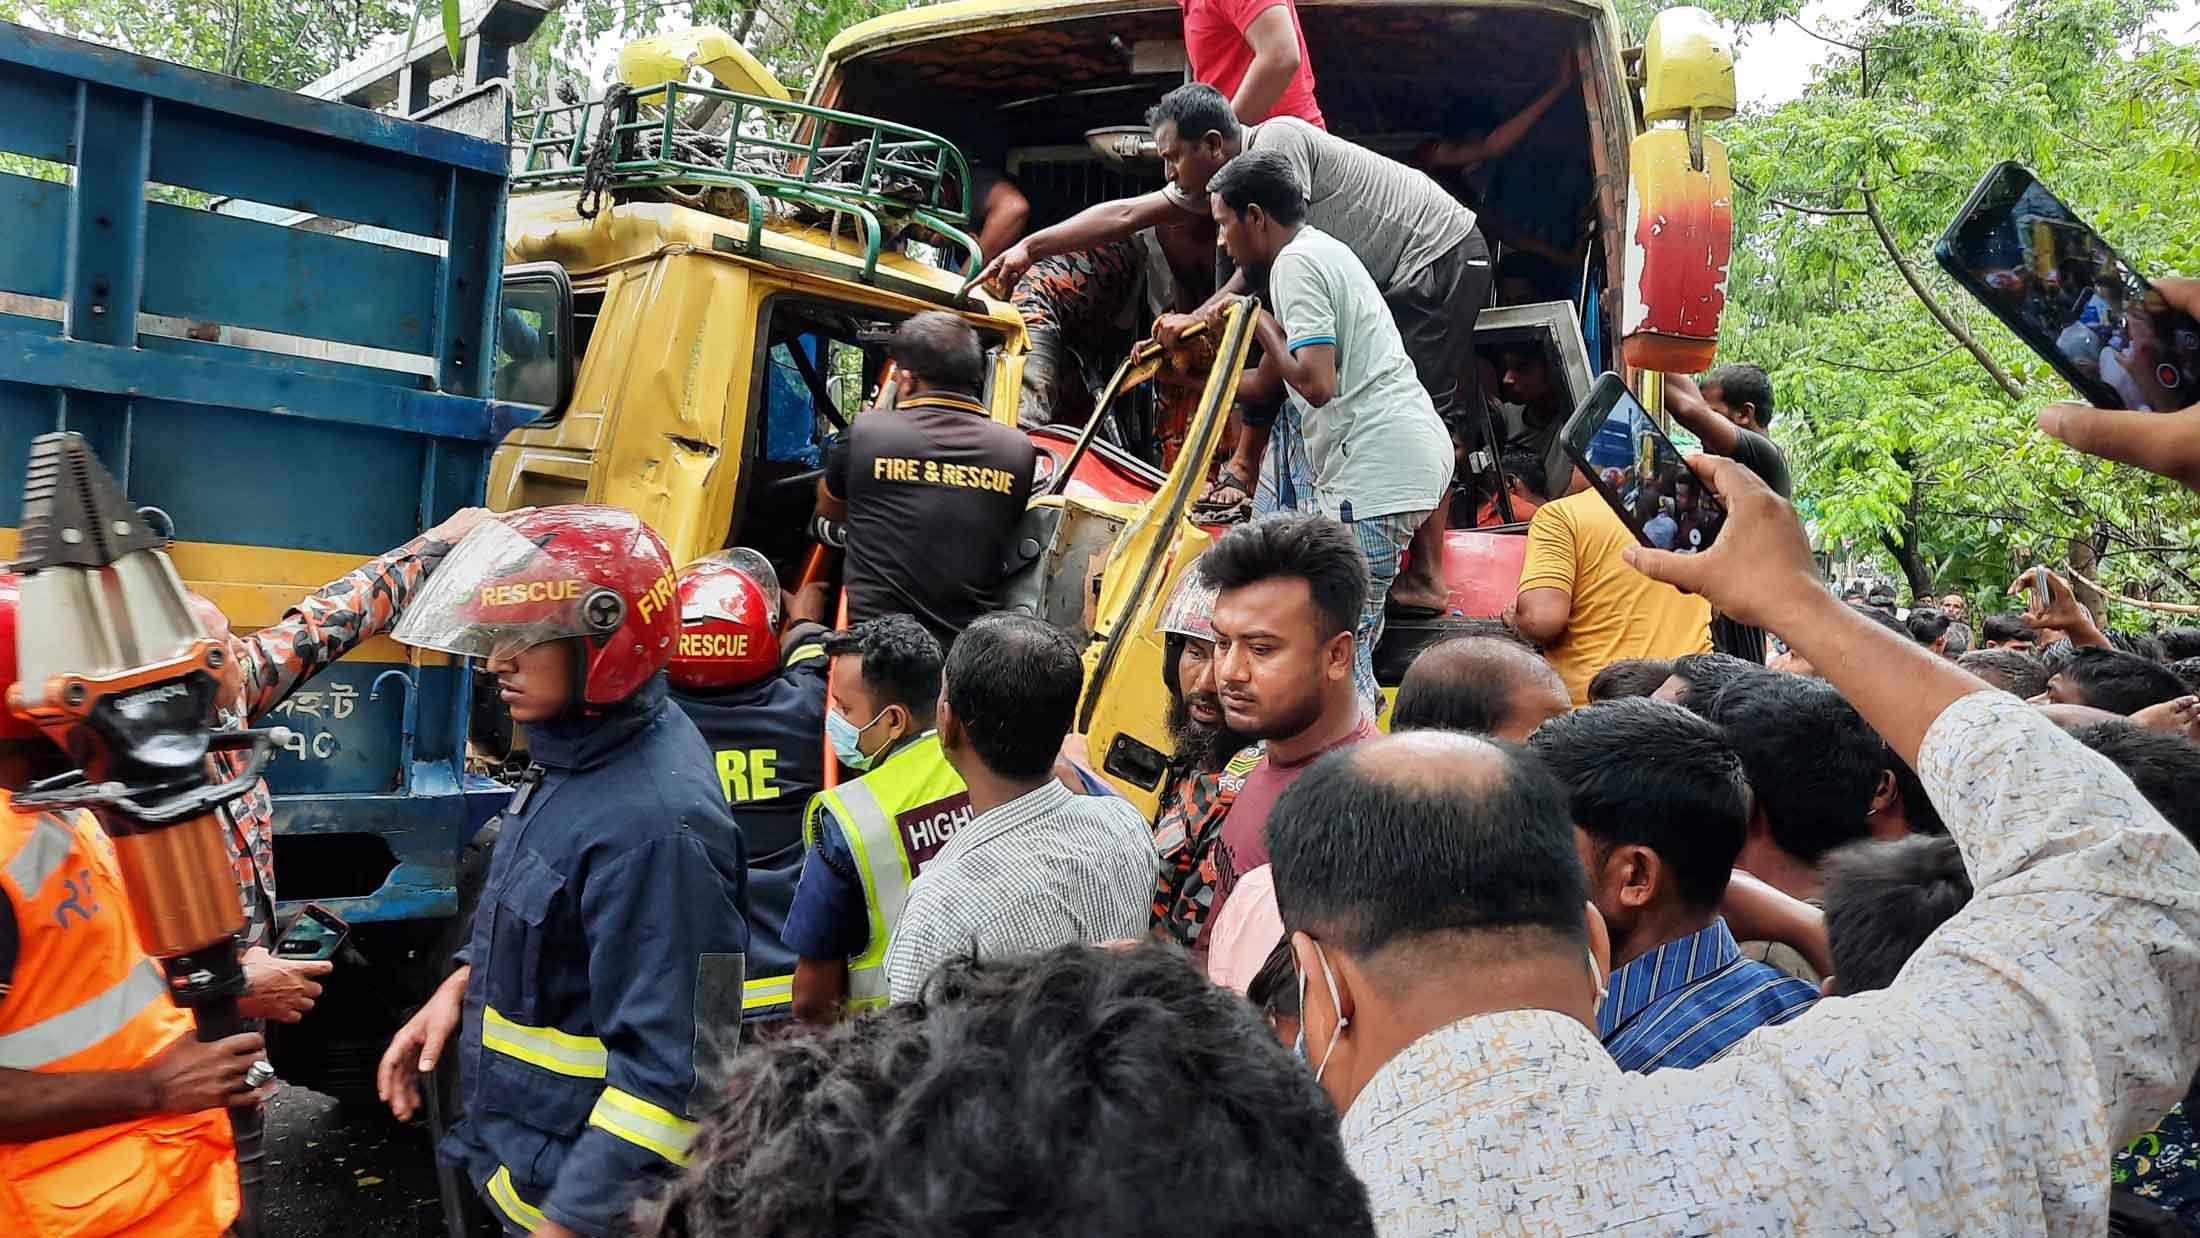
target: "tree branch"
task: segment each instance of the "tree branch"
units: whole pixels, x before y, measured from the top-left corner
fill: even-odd
[[[1815,207],[1789,201],[1766,193],[1765,198],[1775,206],[1805,214],[1826,217],[1862,217],[1868,215],[1865,210],[1854,208],[1835,208]]]
[[[1984,348],[1964,325],[1954,318],[1925,285],[1894,236],[1878,206],[1874,192],[1869,187],[1859,186],[1864,208],[1862,212],[1870,222],[1884,250],[1926,310],[1952,338],[1978,362],[2012,400],[2023,398],[2024,389]]]
[[[1883,368],[1845,362],[1825,356],[1813,356],[1807,360],[1840,368],[1857,371],[1882,374],[1902,374],[1925,368],[1938,362],[1959,350],[1960,345],[1952,345],[1946,349],[1930,358],[1910,365],[1892,368]]]
[[[2200,547],[2172,545],[2133,545],[2105,551],[2100,557],[2104,559],[2121,554],[2142,553],[2150,554],[2173,553],[2200,553]]]
[[[1892,50],[1892,45],[1870,44],[1857,44],[1834,38],[1812,29],[1804,24],[1794,15],[1784,15],[1783,20],[1787,21],[1805,34],[1828,44],[1861,53],[1871,50]]]
[[[1733,182],[1747,192],[1761,197],[1775,206],[1805,214],[1829,217],[1864,216],[1867,212],[1856,208],[1817,207],[1788,200],[1761,189],[1743,176],[1733,175]],[[1840,190],[1823,190],[1830,193],[1847,192]]]

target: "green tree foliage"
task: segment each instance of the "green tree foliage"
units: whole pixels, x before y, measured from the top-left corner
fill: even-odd
[[[2200,272],[2200,56],[2147,30],[2159,0],[2018,0],[1992,20],[1964,0],[1874,0],[1843,29],[1811,28],[1833,54],[1798,98],[1722,124],[1736,180],[1736,244],[1721,359],[1753,359],[1772,371],[1784,413],[1777,430],[1796,467],[1798,492],[1829,547],[1867,548],[1894,564],[1916,592],[1996,592],[2024,561],[2068,562],[2123,593],[2190,602],[2200,595],[2200,513],[2187,493],[2133,470],[2091,462],[2046,439],[2032,425],[2039,407],[2071,396],[2067,384],[1939,272],[1931,247],[1981,175],[2002,158],[2023,161],[2145,273]],[[1721,15],[1749,29],[1775,22],[1802,24],[1793,0],[1725,0]]]
[[[589,74],[593,51],[661,31],[715,25],[732,33],[793,89],[806,83],[828,41],[848,25],[930,0],[684,0],[566,0],[524,50],[516,71],[523,103],[537,101],[560,80],[587,94],[606,82]]]
[[[0,20],[28,21],[38,27],[164,59],[287,88],[300,87],[357,56],[378,36],[406,34],[420,40],[445,40],[461,11],[458,0],[56,0],[0,0]],[[523,104],[537,101],[561,83],[586,94],[601,88],[615,48],[630,38],[706,24],[731,30],[790,86],[805,83],[826,43],[849,24],[909,6],[912,0],[563,0],[514,59]]]
[[[189,0],[0,0],[0,19],[29,22],[41,28],[159,58],[287,88],[300,87],[359,54],[376,37],[407,29],[416,11],[407,0]],[[422,24],[424,31],[438,32],[437,15],[431,11]]]

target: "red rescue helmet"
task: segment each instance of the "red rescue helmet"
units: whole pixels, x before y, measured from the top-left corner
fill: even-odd
[[[710,692],[743,686],[770,675],[779,665],[780,647],[776,631],[776,590],[721,553],[698,560],[680,571],[677,582],[680,629],[677,645],[667,669],[672,683],[683,690]]]
[[[28,720],[17,715],[6,704],[7,695],[18,674],[17,628],[20,605],[20,575],[0,570],[0,742],[44,738],[43,732]]]
[[[509,657],[538,644],[571,638],[584,640],[579,700],[587,706],[607,706],[630,696],[670,659],[678,632],[677,591],[669,553],[656,533],[630,511],[606,505],[576,504],[540,508],[506,519],[484,520],[451,550],[407,610],[391,635],[401,643],[479,659]]]

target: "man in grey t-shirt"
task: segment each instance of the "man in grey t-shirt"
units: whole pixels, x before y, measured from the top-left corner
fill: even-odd
[[[1483,403],[1469,358],[1474,321],[1488,299],[1492,274],[1487,245],[1471,212],[1423,172],[1289,117],[1244,127],[1235,119],[1228,100],[1212,87],[1194,82],[1170,91],[1148,115],[1170,181],[1163,190],[1097,205],[1008,247],[982,273],[995,288],[1011,287],[1033,260],[1084,249],[1188,212],[1205,212],[1209,179],[1225,164],[1249,149],[1281,154],[1309,195],[1308,221],[1358,254],[1387,306],[1417,377],[1443,422],[1466,417],[1470,444],[1484,438]],[[1394,590],[1402,603],[1419,606],[1442,606],[1440,526],[1432,526],[1415,548],[1414,569]],[[1223,474],[1251,494],[1273,418],[1247,403],[1250,428]],[[1238,271],[1195,314],[1164,316],[1156,332],[1167,343],[1195,320],[1215,321],[1230,298],[1255,288]]]
[[[1313,499],[1321,512],[1350,526],[1366,556],[1369,582],[1356,637],[1356,680],[1371,707],[1381,704],[1370,655],[1382,631],[1386,599],[1407,545],[1441,500],[1451,478],[1452,461],[1446,428],[1417,378],[1381,292],[1354,251],[1309,223],[1310,208],[1287,154],[1255,150],[1233,160],[1213,178],[1210,208],[1225,248],[1241,269],[1265,280],[1273,313],[1262,313],[1254,330],[1264,352],[1260,370],[1273,373],[1293,396],[1288,432],[1303,439],[1313,474]]]

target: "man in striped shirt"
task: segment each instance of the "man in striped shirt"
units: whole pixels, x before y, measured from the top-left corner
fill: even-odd
[[[1717,726],[1674,704],[1642,697],[1600,703],[1544,722],[1528,743],[1566,790],[1593,900],[1610,933],[1612,973],[1597,1018],[1597,1034],[1622,1070],[1645,1073],[1666,1068],[1692,1068],[1716,1059],[1755,1028],[1787,1022],[1813,1005],[1816,988],[1742,954],[1718,909],[1745,837],[1750,794],[1741,763]]]

